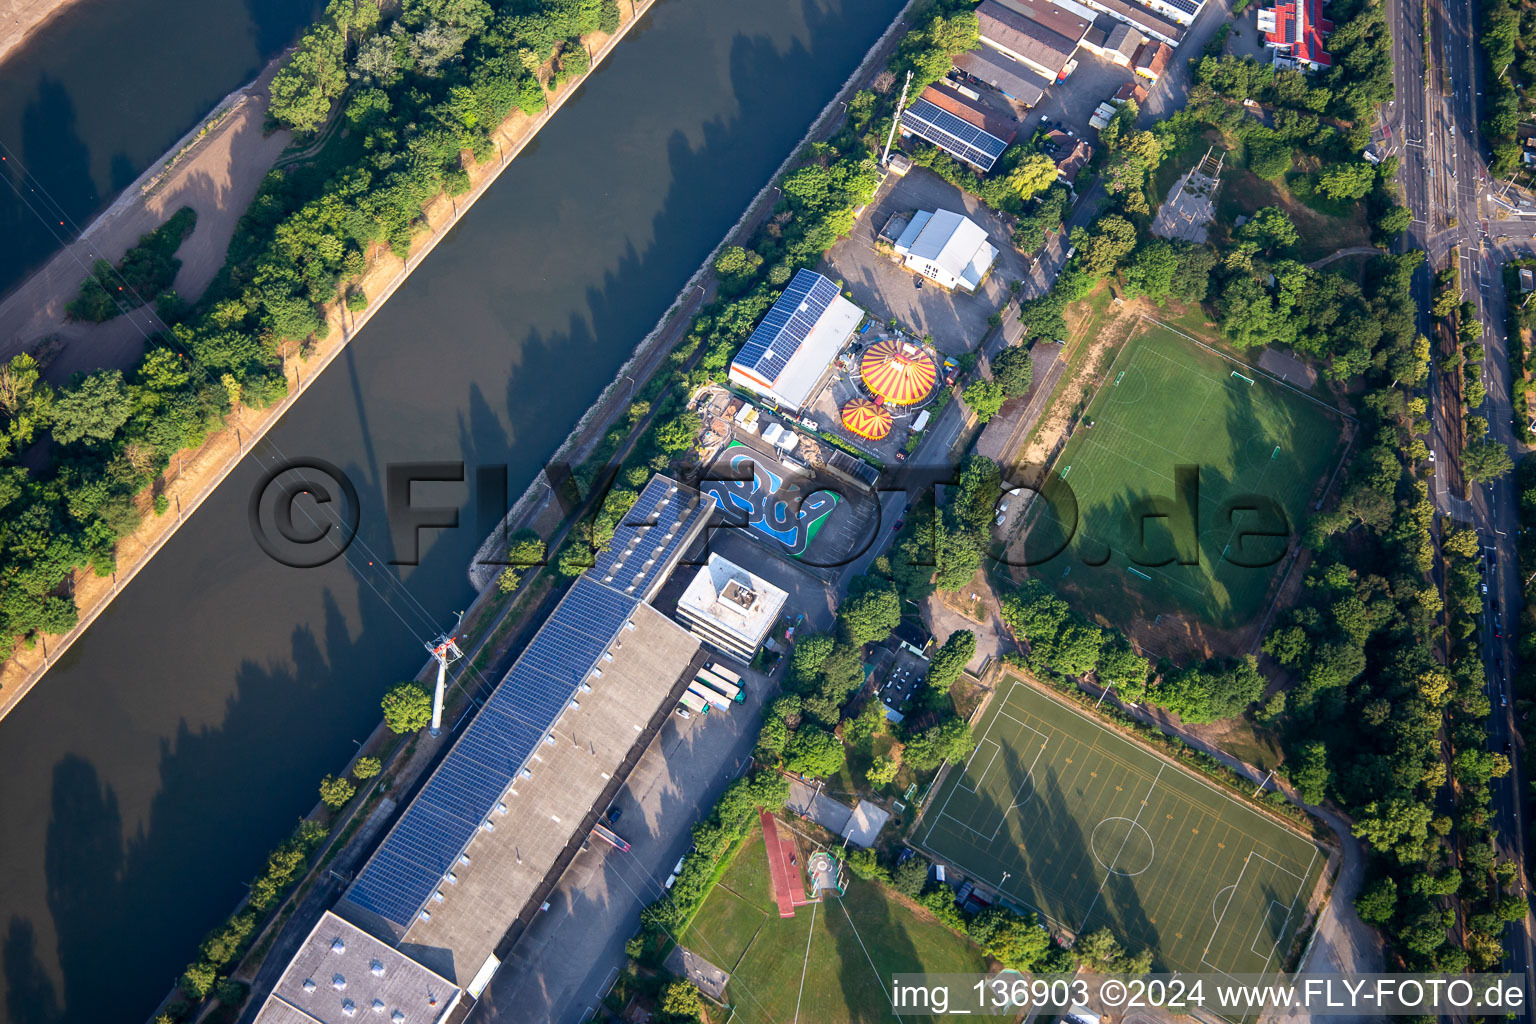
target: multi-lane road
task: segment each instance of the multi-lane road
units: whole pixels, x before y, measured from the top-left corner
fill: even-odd
[[[1479,102],[1482,92],[1474,28],[1476,18],[1471,0],[1392,0],[1397,95],[1386,113],[1399,144],[1401,184],[1415,220],[1403,244],[1427,251],[1428,265],[1415,284],[1422,331],[1433,338],[1429,321],[1430,275],[1455,249],[1464,298],[1473,303],[1484,328],[1485,358],[1481,366],[1467,365],[1467,376],[1481,372],[1488,396],[1480,412],[1488,421],[1492,438],[1516,451],[1502,264],[1536,246],[1536,216],[1499,216],[1510,209],[1495,198],[1502,186],[1488,179],[1485,144],[1479,136]],[[1523,787],[1511,687],[1515,651],[1513,634],[1523,602],[1516,547],[1516,495],[1509,475],[1488,486],[1472,484],[1465,500],[1447,489],[1441,474],[1434,489],[1436,504],[1455,521],[1476,527],[1483,540],[1487,565],[1483,645],[1493,713],[1489,725],[1489,745],[1496,751],[1510,750],[1515,769],[1495,784],[1494,807],[1498,814],[1500,856],[1525,866]],[[1527,975],[1527,991],[1536,990],[1531,916],[1512,926],[1506,938],[1507,968]],[[1446,440],[1457,436],[1460,407],[1440,402],[1437,380],[1431,386],[1433,409],[1432,446],[1453,457]],[[1429,38],[1425,38],[1424,4],[1428,5]]]

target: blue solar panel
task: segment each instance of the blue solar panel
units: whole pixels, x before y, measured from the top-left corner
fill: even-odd
[[[825,277],[812,271],[801,269],[795,276],[740,350],[734,362],[769,381],[776,379],[838,294],[837,287]]]
[[[608,549],[598,554],[588,575],[623,593],[644,597],[659,577],[670,569],[680,546],[690,535],[697,519],[708,516],[709,511],[694,490],[676,485],[668,478],[657,476],[648,483],[631,509],[616,528]]]
[[[639,601],[583,576],[574,584],[358,876],[346,895],[354,903],[405,929],[410,926],[543,739],[637,607]]]
[[[1007,142],[979,128],[926,100],[920,99],[902,114],[902,123],[908,130],[984,171],[988,171],[1007,148]]]

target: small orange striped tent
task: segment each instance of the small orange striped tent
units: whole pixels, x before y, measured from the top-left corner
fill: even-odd
[[[934,360],[922,347],[912,343],[893,340],[882,340],[871,346],[861,358],[860,373],[865,387],[874,395],[888,403],[900,406],[913,406],[925,400],[933,390],[938,374]]]
[[[854,434],[872,440],[884,439],[891,431],[893,419],[891,413],[871,400],[859,398],[849,402],[842,407],[841,414],[842,422],[845,428]]]

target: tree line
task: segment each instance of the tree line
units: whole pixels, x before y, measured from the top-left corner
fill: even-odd
[[[57,390],[43,382],[35,360],[19,356],[0,372],[0,513],[0,655],[9,656],[13,643],[72,629],[78,614],[67,582],[74,571],[88,567],[103,577],[115,569],[114,543],[137,527],[146,511],[165,512],[166,500],[142,497],[180,450],[198,447],[233,408],[265,408],[288,393],[282,357],[327,336],[323,304],[356,293],[379,245],[406,256],[429,200],[469,189],[468,162],[494,158],[493,131],[515,107],[534,114],[543,108],[548,83],[587,58],[579,37],[618,26],[617,0],[541,0],[494,8],[483,0],[405,0],[390,19],[368,0],[333,0],[274,80],[271,110],[275,123],[304,134],[341,118],[315,161],[270,172],[237,227],[225,264],[201,301],[151,342],[136,368],[83,374]],[[140,260],[126,261],[121,275],[140,275],[146,288],[175,273],[164,251],[175,233],[191,229],[180,214]],[[51,442],[52,463],[40,471],[22,467],[20,453],[40,441]],[[96,290],[104,274],[95,274],[83,289],[81,314],[103,312]]]

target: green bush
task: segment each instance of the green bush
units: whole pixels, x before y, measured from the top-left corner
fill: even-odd
[[[415,682],[402,682],[391,688],[381,701],[385,724],[398,735],[414,732],[426,726],[431,720],[433,698],[431,693]]]

